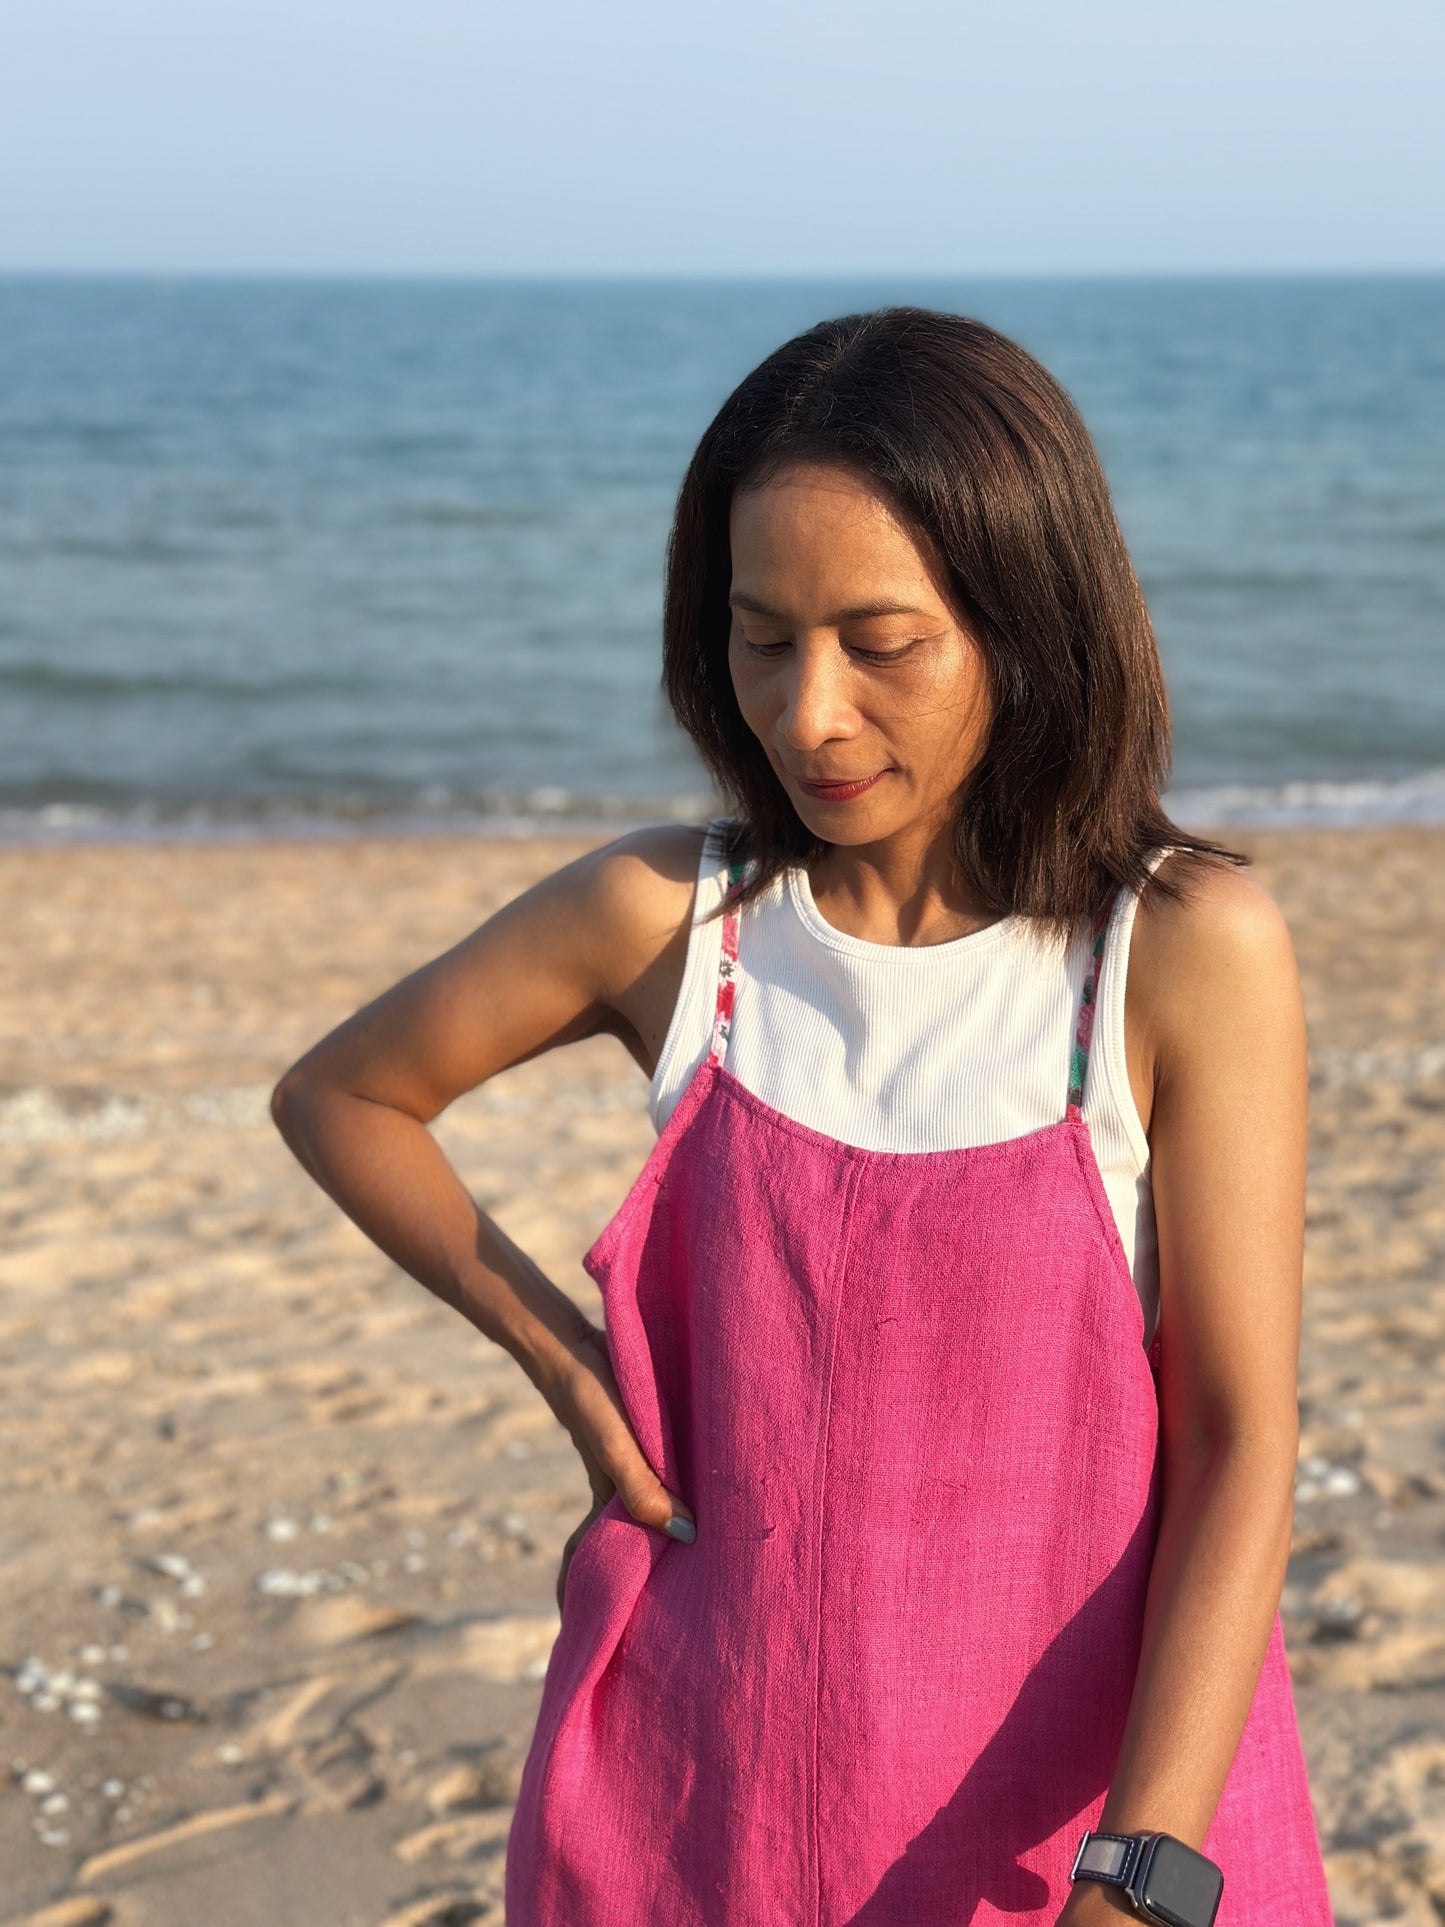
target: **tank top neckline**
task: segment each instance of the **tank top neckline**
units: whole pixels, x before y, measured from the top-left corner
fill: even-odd
[[[836,928],[823,915],[814,898],[806,867],[797,863],[784,872],[788,899],[800,922],[817,941],[834,950],[870,962],[897,959],[901,968],[912,969],[926,966],[929,962],[943,964],[988,948],[1014,934],[1026,919],[1013,912],[978,930],[934,944],[893,944],[862,938]]]
[[[1090,1053],[1100,966],[1118,893],[1110,893],[1094,919],[1090,952],[1076,1018],[1069,1064],[1065,1116],[1024,1135],[1030,1138],[1061,1127],[1078,1127],[1088,1136],[1088,1127],[1081,1111]],[[740,957],[741,913],[735,898],[746,873],[746,860],[736,855],[728,860],[711,1040],[706,1063],[723,1070],[732,1032]],[[924,954],[991,937],[1010,919],[938,946],[884,946],[833,931],[813,906],[813,915],[824,931],[849,944],[857,944],[871,952]],[[795,865],[788,877],[802,875],[806,884],[806,873]],[[909,1155],[937,1156],[941,1153],[929,1152]],[[770,1104],[763,1107],[781,1118]]]

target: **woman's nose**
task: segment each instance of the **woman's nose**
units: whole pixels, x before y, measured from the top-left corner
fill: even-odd
[[[786,681],[785,701],[777,726],[783,739],[793,748],[807,750],[851,733],[850,713],[836,648],[814,650],[795,646]]]

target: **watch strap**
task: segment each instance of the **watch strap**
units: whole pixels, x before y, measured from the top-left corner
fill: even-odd
[[[1081,1840],[1070,1875],[1071,1880],[1085,1878],[1126,1889],[1130,1886],[1144,1849],[1150,1837],[1147,1833],[1120,1835],[1088,1830]]]

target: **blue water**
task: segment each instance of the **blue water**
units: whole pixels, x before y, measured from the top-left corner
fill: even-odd
[[[780,339],[823,316],[901,298],[971,313],[1017,336],[1070,387],[1099,444],[1160,636],[1175,722],[1174,806],[1185,819],[1445,818],[1445,276],[1343,279],[692,284],[0,280],[0,828],[9,834],[144,833],[149,829],[549,816],[620,817],[706,808],[708,787],[658,694],[661,559],[673,494],[696,438],[731,385]]]

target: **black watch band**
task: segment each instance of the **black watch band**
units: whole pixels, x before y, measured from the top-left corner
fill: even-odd
[[[1070,1875],[1071,1881],[1086,1878],[1128,1890],[1149,1834],[1124,1835],[1086,1831],[1080,1843]]]
[[[1223,1889],[1223,1872],[1213,1861],[1170,1835],[1158,1832],[1111,1834],[1089,1830],[1082,1837],[1071,1872],[1071,1880],[1083,1878],[1117,1887],[1126,1895],[1132,1911],[1142,1919],[1163,1923],[1165,1927],[1213,1927]]]

